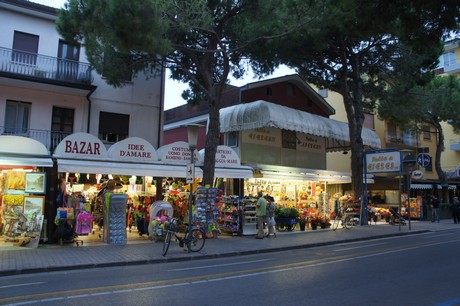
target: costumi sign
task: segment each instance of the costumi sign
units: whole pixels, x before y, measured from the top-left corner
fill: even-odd
[[[188,143],[183,141],[178,141],[161,147],[157,150],[158,158],[165,163],[186,164],[191,162],[191,152]],[[195,154],[197,153],[196,151],[194,155],[195,159],[195,163],[199,163],[199,154]]]

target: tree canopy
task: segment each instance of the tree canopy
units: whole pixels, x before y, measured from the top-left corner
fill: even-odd
[[[442,39],[448,29],[457,29],[460,3],[447,0],[437,1],[376,1],[354,0],[329,1],[321,1],[323,6],[320,11],[325,12],[312,29],[303,28],[284,39],[268,42],[252,52],[250,56],[255,69],[260,74],[269,73],[281,62],[296,70],[306,81],[338,93],[342,96],[348,119],[352,158],[351,162],[353,191],[356,197],[363,195],[363,153],[365,149],[361,136],[365,112],[372,112],[378,100],[385,95],[386,88],[404,78],[411,80],[411,84],[423,83],[429,80],[431,71],[435,66],[442,49]]]
[[[421,131],[430,133],[432,132],[430,127],[434,127],[437,140],[435,158],[435,168],[442,186],[447,185],[447,180],[446,175],[441,166],[441,154],[444,150],[444,131],[441,122],[445,121],[450,123],[453,127],[454,131],[459,132],[460,126],[460,85],[460,79],[455,76],[451,75],[449,76],[437,76],[431,80],[428,84],[411,86],[409,89],[402,84],[392,87],[384,98],[379,102],[378,111],[379,118],[391,121],[402,128],[417,134]]]
[[[238,78],[245,73],[242,51],[258,43],[283,35],[297,26],[297,16],[305,16],[293,0],[184,0],[180,1],[168,0],[150,0],[136,1],[114,0],[71,0],[60,10],[57,25],[58,31],[67,40],[84,44],[90,62],[99,74],[103,72],[109,83],[118,86],[123,86],[127,74],[131,71],[154,77],[163,67],[170,68],[172,78],[189,84],[189,89],[182,95],[190,103],[206,103],[209,107],[209,123],[205,149],[204,184],[211,184],[214,178],[215,156],[220,135],[219,109],[222,93],[226,86],[229,72]],[[300,8],[304,9],[309,6],[304,5]]]

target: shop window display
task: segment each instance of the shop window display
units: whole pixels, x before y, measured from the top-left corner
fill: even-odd
[[[45,174],[41,172],[32,172],[32,169],[13,170],[5,169],[0,173],[0,194],[1,198],[0,207],[0,231],[1,233],[0,244],[6,246],[23,246],[31,248],[37,248],[40,239],[43,223],[43,218],[45,198],[43,195],[45,186]]]

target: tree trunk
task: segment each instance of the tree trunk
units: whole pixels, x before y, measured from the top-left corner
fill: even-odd
[[[441,164],[441,155],[444,150],[444,139],[443,130],[441,124],[436,120],[431,121],[435,127],[437,131],[437,140],[435,158],[435,167],[440,183],[442,187],[442,192],[441,201],[445,203],[450,203],[447,178],[445,173],[442,169]]]
[[[203,173],[203,184],[212,186],[214,178],[215,168],[215,159],[220,136],[220,126],[219,103],[211,103],[209,105],[209,124],[207,132],[205,148],[205,153]]]

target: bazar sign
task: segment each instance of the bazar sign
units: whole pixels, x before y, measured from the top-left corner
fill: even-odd
[[[395,172],[399,172],[401,163],[401,155],[399,151],[393,152],[369,153],[365,155],[366,159],[366,169],[367,173],[372,173]]]
[[[98,138],[93,135],[86,133],[74,133],[64,138],[59,144],[56,148],[54,154],[56,157],[77,158],[103,158],[107,157],[107,151],[104,145]]]
[[[137,137],[131,137],[116,143],[109,148],[108,152],[108,156],[117,160],[138,161],[145,161],[147,162],[158,161],[157,153],[151,144],[145,140],[141,138]]]

